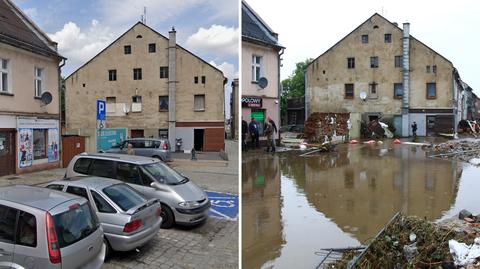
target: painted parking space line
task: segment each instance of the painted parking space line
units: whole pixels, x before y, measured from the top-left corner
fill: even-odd
[[[238,195],[231,194],[218,192],[206,191],[207,195],[209,198],[211,203],[211,207],[209,213],[210,216],[230,220],[236,221],[238,217],[239,206],[238,203]]]

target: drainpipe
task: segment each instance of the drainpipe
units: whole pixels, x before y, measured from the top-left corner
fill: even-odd
[[[457,122],[458,112],[458,94],[459,85],[457,85],[456,80],[456,75],[459,75],[454,67],[452,74],[452,89],[453,105],[452,110],[453,108],[453,113],[454,133],[454,139],[458,139],[458,126]]]
[[[280,71],[281,61],[281,57],[284,53],[284,49],[283,47],[280,51],[280,52],[278,55],[278,91],[278,110],[279,120],[277,128],[277,143],[279,143],[280,139],[280,134],[281,118],[282,118],[281,111],[281,100],[282,88],[282,84],[280,78]]]
[[[63,92],[62,86],[61,79],[62,81],[61,74],[61,69],[66,63],[66,58],[61,58],[61,63],[58,67],[58,87],[59,107],[59,132],[58,130],[59,139],[58,144],[59,142],[58,148],[59,146],[59,161],[62,165],[63,161],[63,145],[61,137],[62,137],[61,129],[62,113],[61,96],[62,90]],[[66,119],[65,121],[65,132],[66,130]]]
[[[168,93],[169,99],[168,122],[168,134],[169,140],[171,145],[175,146],[176,132],[176,82],[177,84],[176,77],[176,32],[173,26],[170,32],[169,30],[168,53],[168,70],[169,74],[168,77]]]
[[[402,69],[403,94],[402,101],[402,136],[407,137],[409,136],[409,125],[410,120],[409,113],[410,78],[409,59],[410,54],[409,45],[410,37],[409,35],[410,27],[409,23],[403,23],[403,40]]]

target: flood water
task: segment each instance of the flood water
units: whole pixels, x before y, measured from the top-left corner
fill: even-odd
[[[336,152],[300,157],[301,151],[273,155],[247,152],[242,155],[242,257],[243,268],[315,268],[323,258],[319,253],[322,248],[350,247],[368,243],[391,218],[398,211],[411,215],[425,217],[430,220],[438,220],[454,216],[462,209],[466,208],[474,213],[480,213],[480,196],[478,192],[480,185],[480,169],[465,163],[429,158],[421,147],[386,143],[382,145],[338,145]]]

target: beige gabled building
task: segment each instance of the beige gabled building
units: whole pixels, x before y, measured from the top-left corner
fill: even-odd
[[[176,43],[176,31],[172,28],[167,38],[141,22],[138,22],[106,48],[65,79],[66,129],[68,134],[87,136],[87,151],[103,150],[127,137],[159,137],[168,138],[173,149],[177,138],[183,138],[182,150],[190,150],[194,148],[204,151],[218,151],[224,148],[224,86],[226,79],[221,71],[190,52]],[[98,99],[106,101],[106,121],[103,132],[97,132],[96,103]]]
[[[59,90],[60,68],[65,59],[57,53],[57,45],[10,0],[0,0],[0,175],[17,174],[59,167],[60,163],[59,110]]]
[[[415,120],[418,126],[417,134],[423,136],[439,132],[453,132],[456,125],[456,103],[459,87],[455,80],[456,69],[450,61],[417,39],[410,35],[410,23],[404,23],[402,28],[376,13],[346,36],[310,63],[306,70],[306,115],[317,112],[351,113],[353,128],[356,132],[353,137],[359,136],[360,121],[367,122],[380,118],[394,125],[398,136],[412,136],[411,125]]]

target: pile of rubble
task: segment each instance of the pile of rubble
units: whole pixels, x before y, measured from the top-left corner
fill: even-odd
[[[476,139],[464,139],[460,140],[454,140],[434,145],[429,149],[430,155],[432,157],[436,157],[446,159],[460,160],[461,161],[470,162],[471,164],[478,165],[480,164],[480,140]]]
[[[321,142],[325,142],[325,138],[327,137],[330,139],[336,136],[344,136],[348,134],[348,129],[347,122],[349,118],[349,113],[324,113],[317,112],[310,114],[305,123],[305,137],[310,141]]]

